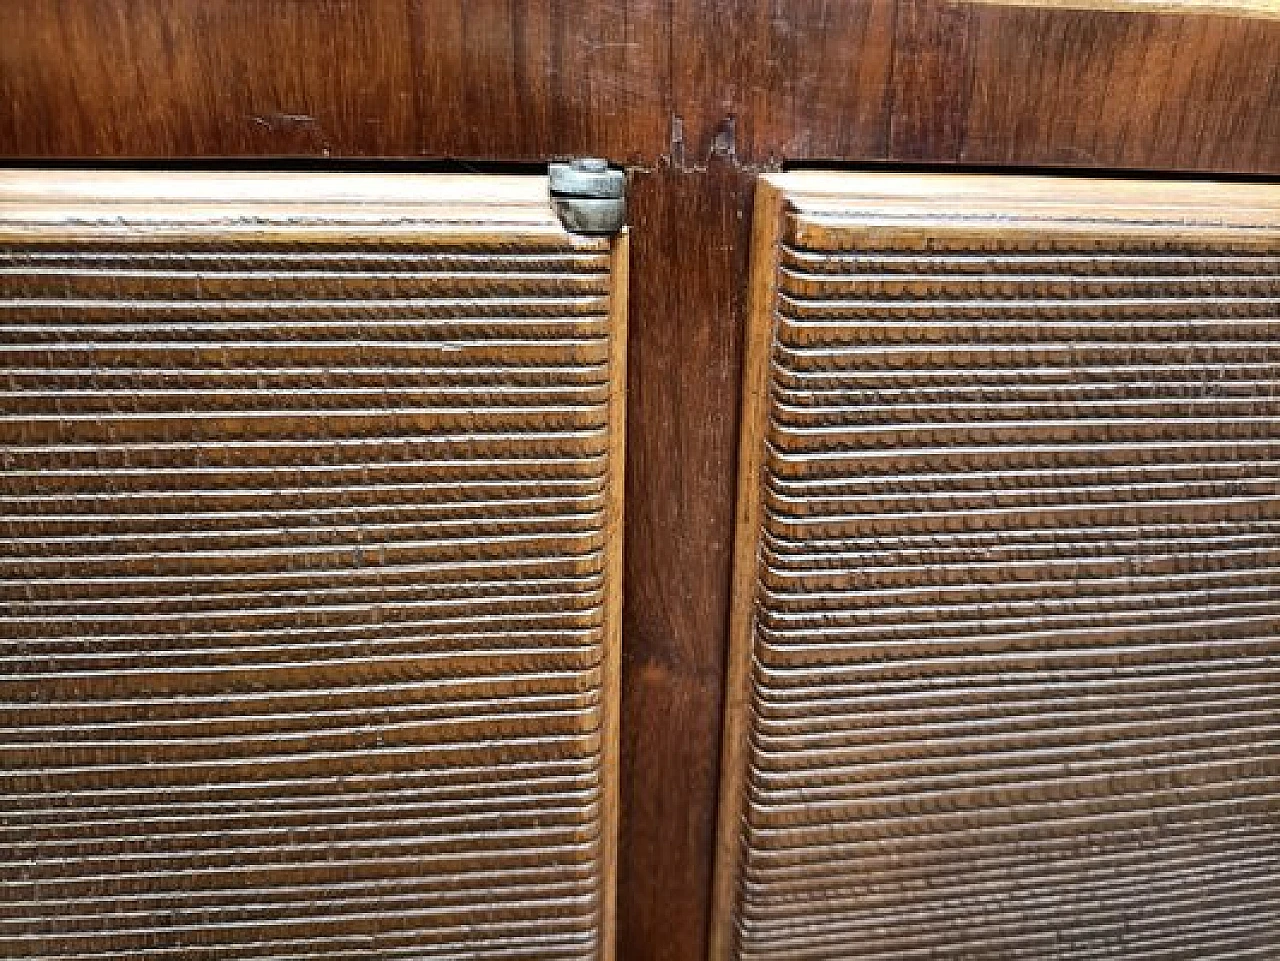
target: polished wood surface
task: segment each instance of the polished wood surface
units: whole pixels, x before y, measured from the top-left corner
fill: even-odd
[[[241,0],[10,0],[0,41],[0,156],[49,158],[239,156],[414,157],[536,160],[593,153],[636,166],[701,164],[718,146],[748,165],[795,160],[905,160],[1264,172],[1279,171],[1280,23],[1271,17],[1129,12],[931,0],[801,0],[781,6],[718,0],[604,0],[569,7],[553,0],[265,0],[249,4]]]
[[[730,562],[737,420],[731,405],[736,404],[742,352],[736,325],[710,320],[735,317],[741,302],[740,279],[746,268],[748,219],[741,215],[755,178],[716,160],[705,175],[689,176],[668,169],[633,177],[630,195],[633,241],[627,472],[622,724],[619,950],[623,957],[692,959],[704,957],[715,828],[715,792],[719,774],[720,717]]]
[[[545,177],[4,172],[0,177],[0,444],[0,659],[0,768],[0,955],[11,957],[250,958],[610,958],[613,952],[627,242],[567,235],[550,211]]]
[[[735,450],[754,174],[789,161],[966,163],[1280,174],[1280,24],[1266,18],[978,5],[942,0],[802,0],[752,4],[729,0],[34,0],[12,0],[0,29],[0,158],[125,162],[199,158],[203,163],[405,158],[524,162],[597,153],[629,166],[633,257],[630,294],[629,439],[619,896],[620,954],[629,961],[690,961],[705,958],[730,586]]]
[[[889,959],[1035,956],[1144,959],[1269,957],[1280,931],[1280,756],[1274,748],[1280,713],[1280,516],[1277,499],[1280,264],[1280,187],[1038,178],[808,173],[768,176],[759,189],[752,280],[713,959]]]

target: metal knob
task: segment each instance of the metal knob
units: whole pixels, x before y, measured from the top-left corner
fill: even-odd
[[[611,167],[603,158],[579,158],[568,162],[549,164],[549,183],[552,203],[562,223],[567,230],[587,234],[615,234],[625,223],[625,172]]]

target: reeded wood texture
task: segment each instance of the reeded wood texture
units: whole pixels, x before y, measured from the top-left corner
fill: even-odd
[[[41,958],[364,959],[442,958],[561,959],[609,957],[616,729],[622,325],[611,283],[611,242],[568,236],[548,212],[543,178],[7,175],[0,176],[0,439],[0,728],[0,956]]]
[[[716,957],[748,959],[1273,958],[1280,931],[1280,494],[1277,487],[1280,269],[1280,188],[997,178],[790,175],[768,178],[757,237],[735,611]]]

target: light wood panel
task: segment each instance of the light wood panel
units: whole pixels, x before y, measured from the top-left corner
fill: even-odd
[[[567,235],[549,210],[544,177],[0,173],[0,689],[0,955],[42,958],[236,959],[609,958],[613,946],[627,241]]]
[[[753,260],[713,959],[793,959],[1270,957],[1280,930],[1280,328],[1280,187],[1030,178],[795,173],[766,177],[759,190]]]
[[[1121,13],[1152,13],[1182,15],[1207,14],[1224,16],[1272,18],[1280,17],[1280,3],[1275,0],[969,0],[972,2],[1008,6],[1041,7],[1075,10],[1088,10],[1111,11]]]

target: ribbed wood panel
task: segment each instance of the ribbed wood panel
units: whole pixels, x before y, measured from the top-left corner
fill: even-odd
[[[547,210],[543,178],[16,174],[0,179],[0,538],[0,956],[52,959],[571,959],[607,956],[612,873],[622,318],[613,278],[623,274],[625,243],[568,236]]]
[[[1280,937],[1280,188],[1118,184],[1002,178],[786,175],[765,183],[758,216],[735,620],[735,674],[729,720],[715,955],[721,959],[1275,959]]]

